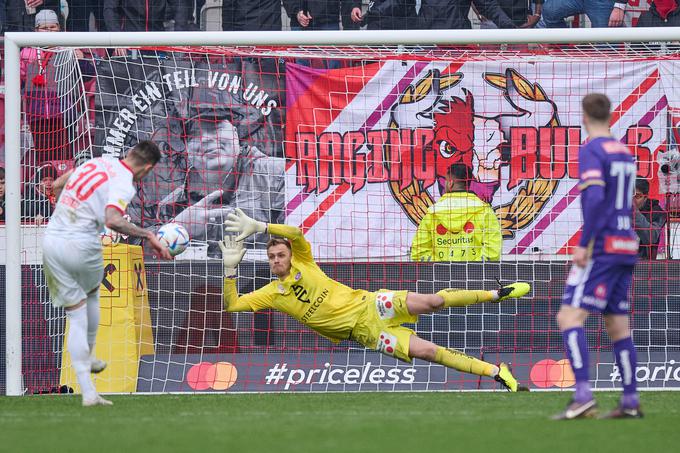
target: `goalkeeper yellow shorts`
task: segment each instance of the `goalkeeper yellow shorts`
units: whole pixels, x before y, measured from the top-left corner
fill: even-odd
[[[400,325],[404,323],[415,323],[418,319],[418,315],[411,315],[408,311],[406,303],[407,291],[400,291],[380,290],[375,293],[371,293],[366,308],[362,313],[352,331],[351,338],[368,348],[377,350],[385,354],[410,362],[409,351],[410,336],[416,333],[410,329]]]

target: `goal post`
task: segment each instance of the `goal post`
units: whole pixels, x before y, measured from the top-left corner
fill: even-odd
[[[533,29],[512,30],[504,29],[486,29],[482,32],[475,30],[398,30],[399,39],[395,39],[395,30],[339,31],[308,31],[303,34],[294,31],[182,32],[60,32],[59,37],[45,36],[30,32],[8,32],[8,40],[18,46],[114,47],[169,46],[319,46],[377,46],[396,47],[400,45],[423,46],[432,45],[483,44],[511,44],[552,43],[556,44],[672,42],[678,37],[675,27],[647,28],[641,28]]]
[[[546,29],[512,30],[412,30],[395,32],[391,31],[336,31],[286,32],[172,32],[118,33],[6,33],[4,38],[5,52],[5,84],[6,88],[5,101],[5,138],[6,206],[5,245],[5,263],[6,307],[5,329],[6,341],[5,347],[6,353],[5,359],[6,389],[6,395],[20,395],[24,393],[26,387],[23,382],[22,371],[22,324],[23,320],[22,313],[22,298],[23,294],[22,287],[25,278],[22,274],[22,267],[25,261],[25,247],[26,235],[22,233],[22,225],[21,221],[22,213],[21,207],[22,197],[22,177],[23,173],[21,160],[24,152],[22,141],[26,139],[22,137],[22,84],[20,72],[20,52],[22,48],[31,47],[42,48],[46,47],[55,48],[89,48],[93,49],[114,48],[135,48],[143,51],[150,50],[160,52],[166,52],[172,55],[183,52],[189,54],[188,61],[191,66],[200,60],[196,55],[203,53],[210,57],[214,56],[215,58],[228,56],[244,60],[262,58],[285,58],[294,62],[307,59],[314,60],[322,59],[348,61],[360,61],[360,67],[365,68],[368,62],[378,61],[383,64],[390,61],[407,62],[417,61],[421,63],[415,71],[421,71],[428,64],[434,62],[451,62],[478,61],[489,64],[492,69],[497,67],[492,64],[501,61],[514,61],[522,64],[547,63],[554,61],[560,63],[564,63],[571,58],[575,60],[583,59],[585,63],[597,61],[620,61],[621,67],[631,62],[658,61],[664,60],[673,61],[679,59],[678,46],[680,39],[680,28],[639,28],[625,29]],[[399,251],[392,255],[389,250],[390,245],[389,240],[382,245],[376,247],[381,248],[382,252],[378,251],[374,253],[369,250],[370,244],[364,247],[368,250],[365,255],[361,255],[357,250],[361,249],[359,242],[364,235],[370,237],[367,232],[360,229],[364,226],[356,228],[357,242],[345,251],[341,239],[329,246],[332,250],[325,252],[321,260],[327,262],[326,272],[351,284],[372,286],[368,280],[373,272],[377,279],[386,282],[391,282],[393,286],[397,285],[402,277],[395,278],[394,274],[404,273],[403,280],[411,285],[410,289],[421,291],[436,289],[443,285],[454,281],[465,282],[465,277],[460,276],[474,275],[479,276],[480,281],[472,284],[481,286],[488,285],[492,280],[492,276],[499,276],[506,280],[512,278],[510,276],[527,278],[533,276],[541,281],[551,281],[557,278],[564,278],[563,271],[563,263],[561,263],[558,271],[547,270],[547,275],[538,270],[545,257],[558,261],[566,259],[564,251],[558,248],[545,252],[545,256],[541,255],[533,255],[522,256],[523,251],[528,251],[534,246],[529,239],[523,242],[515,238],[516,244],[507,251],[498,267],[478,267],[474,264],[464,266],[458,265],[447,266],[438,264],[427,268],[419,267],[413,263],[403,264],[398,263],[408,259],[401,250],[408,247],[401,238],[407,236],[405,230],[396,232],[393,238]],[[309,384],[307,388],[313,390],[318,388],[309,383],[313,376],[309,370],[318,371],[318,376],[325,376],[324,368],[332,367],[332,362],[326,362],[337,351],[330,346],[324,346],[320,350],[317,343],[312,343],[305,337],[304,343],[300,342],[294,351],[299,354],[304,354],[310,347],[315,351],[322,351],[310,358],[301,359],[295,371],[300,373],[295,374],[291,371],[287,372],[284,380],[284,375],[281,369],[287,367],[284,361],[289,358],[282,352],[287,346],[285,342],[281,345],[265,345],[267,340],[263,340],[257,336],[265,331],[265,337],[286,336],[305,336],[308,332],[296,324],[277,318],[275,323],[271,320],[262,322],[253,318],[242,317],[236,323],[236,327],[250,324],[248,344],[242,347],[251,354],[243,359],[246,367],[256,364],[260,365],[264,364],[268,367],[261,376],[253,377],[252,381],[246,381],[245,390],[255,389],[259,390],[270,384],[269,380],[275,384],[280,381],[285,384],[285,390],[292,386]],[[312,116],[316,122],[315,115],[310,116],[303,112],[296,112],[292,106],[289,115],[299,114],[299,118],[296,123],[289,117],[285,126],[290,127],[295,126],[299,128],[300,134],[296,135],[295,131],[289,130],[282,132],[285,136],[277,146],[285,147],[284,158],[287,162],[287,172],[284,179],[287,183],[296,184],[301,187],[298,193],[291,193],[290,198],[286,192],[286,206],[281,210],[285,212],[290,211],[289,219],[310,233],[310,238],[315,238],[317,242],[321,242],[324,237],[331,236],[333,223],[328,223],[325,230],[315,232],[314,227],[318,228],[318,223],[320,206],[325,206],[333,202],[328,199],[336,200],[344,195],[362,189],[350,179],[344,180],[338,176],[342,170],[338,170],[337,180],[333,180],[329,185],[336,189],[331,196],[324,200],[320,199],[312,203],[310,193],[319,192],[318,188],[310,188],[309,184],[314,180],[320,180],[321,176],[314,174],[303,175],[301,169],[305,169],[310,161],[312,166],[316,165],[321,158],[316,154],[302,155],[302,150],[296,146],[295,142],[304,139],[304,133],[311,133],[321,126],[317,124],[311,124],[306,123]],[[535,317],[539,317],[543,323],[554,315],[554,306],[545,312],[546,308],[531,303],[528,313],[526,308],[513,305],[506,311],[501,307],[497,313],[491,313],[490,318],[488,313],[474,311],[477,309],[471,309],[470,313],[479,319],[479,324],[472,328],[475,346],[471,347],[475,352],[484,351],[488,352],[493,361],[507,352],[518,358],[518,365],[527,367],[531,364],[532,370],[536,369],[536,362],[533,357],[532,345],[524,345],[523,341],[534,341],[534,335],[542,341],[550,342],[544,339],[556,335],[554,327],[549,331],[531,331],[532,327],[524,324],[532,325]],[[168,356],[162,364],[163,372],[170,373],[173,368],[182,367],[182,376],[189,376],[186,371],[187,367],[198,370],[193,375],[203,376],[207,372],[214,376],[225,373],[229,374],[231,369],[226,365],[227,361],[219,361],[219,354],[213,355],[206,354],[214,363],[206,365],[208,371],[201,369],[203,361],[196,363],[178,363],[173,356],[173,351],[178,351],[182,348],[176,348],[174,333],[170,333],[171,347],[167,349]],[[678,327],[673,324],[675,318],[664,319],[661,323],[665,325],[670,325],[670,332],[662,333],[659,328],[649,327],[647,334],[649,338],[649,353],[655,353],[666,358],[671,364],[675,364],[675,359],[671,359],[680,347],[677,343],[677,333]],[[175,297],[170,293],[186,293],[191,295],[193,290],[184,288],[173,278],[169,279],[168,275],[171,271],[161,267],[158,263],[147,261],[147,272],[155,272],[149,284],[157,285],[153,289],[158,293],[158,298],[167,297]],[[467,324],[460,318],[456,318],[452,321],[441,319],[434,320],[426,318],[425,324],[432,325],[424,334],[434,341],[443,339],[453,347],[466,348],[469,340],[466,336],[461,344],[456,345],[457,337],[451,336],[444,326],[462,326],[467,330]],[[196,275],[201,275],[201,278],[210,279],[205,275],[213,277],[220,272],[217,260],[196,259],[187,261],[186,266],[181,268],[182,272],[189,271],[189,284],[194,269],[201,269],[196,271]],[[249,280],[251,286],[244,286],[251,289],[262,286],[263,274],[266,274],[266,269],[263,270],[261,262],[247,262],[242,265],[239,276]],[[218,228],[220,213],[211,214],[207,211],[199,216],[194,212],[191,217],[187,214],[183,216],[184,221],[192,223],[196,231]],[[249,152],[248,158],[243,161],[239,161],[242,166],[239,171],[243,174],[251,174],[259,172],[258,174],[267,175],[271,168],[263,166],[254,171],[254,164],[260,157],[261,151],[251,150],[258,147],[254,145]],[[393,192],[404,188],[393,186],[390,190],[385,188],[383,192],[367,194],[365,204],[352,211],[347,219],[335,219],[336,225],[345,221],[351,225],[361,208],[368,210],[371,206],[371,200],[376,201],[378,196],[384,197],[389,195],[389,190]],[[348,87],[351,80],[357,81],[357,88],[351,89],[364,89],[369,82],[367,72],[362,70],[358,70],[353,73],[346,73],[342,82]],[[669,272],[675,272],[679,270],[673,263],[658,262],[658,263],[647,264],[649,276],[648,280],[653,283],[655,272],[666,272],[667,277]],[[485,333],[485,322],[490,322],[495,333],[499,335],[502,333],[514,339],[512,344],[493,339],[490,344],[484,343]],[[163,183],[168,185],[161,204],[172,207],[173,201],[167,202],[178,196],[181,188],[172,186],[172,180],[167,180]],[[519,84],[525,84],[532,89],[537,101],[543,101],[547,104],[557,102],[550,99],[546,100],[543,93],[531,81],[524,78],[519,74],[517,79]],[[581,124],[560,125],[556,121],[557,115],[549,118],[551,126],[561,127],[560,132],[564,137],[571,138],[570,134],[577,134],[576,130]],[[542,374],[548,373],[547,369],[559,362],[551,358],[559,352],[554,348],[546,347],[544,352],[549,355],[541,356],[547,367]],[[371,263],[380,263],[379,256],[388,261],[396,263],[394,269],[389,270],[369,268]],[[644,95],[650,88],[649,84],[655,81],[643,81],[640,88],[630,94],[632,101]],[[355,275],[350,266],[343,261],[362,261],[358,266],[369,266],[362,268],[368,273],[364,276]],[[221,129],[214,134],[222,134],[222,140],[227,134],[238,142],[240,131],[234,132],[237,128],[230,126],[229,132],[225,129]],[[545,294],[538,294],[538,297],[548,298],[552,301],[560,297],[552,292],[556,290],[551,286],[544,286]],[[647,318],[651,320],[664,315],[660,312],[659,306],[655,306],[647,309]],[[253,197],[260,190],[258,185],[260,180],[253,178],[250,183],[248,196]],[[485,83],[490,84],[497,83],[493,88],[502,91],[507,80],[496,79],[486,78]],[[528,112],[518,107],[514,113],[504,117],[509,123]],[[638,134],[645,134],[634,128],[642,123],[630,122],[631,131],[627,137],[638,140]],[[363,362],[353,362],[349,359],[344,366],[346,371],[351,366],[361,366],[366,367],[365,363],[369,363],[375,358],[365,359],[366,355]],[[362,379],[366,378],[368,383],[372,382],[370,376],[380,376],[382,372],[373,374],[369,368],[361,369]],[[656,295],[650,285],[644,294],[645,300],[651,305]],[[206,294],[201,303],[207,306],[210,302],[210,298],[220,298],[219,294],[206,290]],[[94,113],[103,117],[120,113],[109,109],[102,107]],[[175,391],[183,388],[175,379],[172,386],[161,386],[161,391]],[[551,135],[547,131],[544,135],[536,126],[537,134],[533,139],[537,141],[545,139],[549,142]],[[138,65],[139,73],[138,77],[144,77],[146,68],[143,63],[130,62],[129,66]],[[145,131],[138,136],[153,138],[157,128],[153,124],[151,130]],[[498,121],[490,116],[475,115],[476,119],[481,122]],[[402,91],[395,91],[396,95],[403,96],[408,86],[400,86],[397,80],[394,85]],[[366,130],[374,126],[368,126],[359,124],[354,132],[360,132],[365,135]],[[154,382],[154,374],[161,365],[154,363],[149,366],[153,369],[149,379]],[[186,131],[180,132],[167,132],[168,136],[183,136],[182,140],[186,140]],[[661,285],[665,291],[675,292],[675,287],[666,282]],[[310,203],[308,207],[304,207],[304,213],[296,212],[293,206],[298,207],[304,205],[306,199]],[[210,384],[202,388],[203,382],[189,387],[197,390],[204,390],[210,388]],[[309,139],[310,149],[318,145],[318,136]],[[353,389],[351,380],[355,378],[349,377],[344,382],[348,389]],[[173,304],[172,307],[190,314],[193,309],[184,307],[178,308]],[[206,179],[210,177],[211,170],[207,166],[202,176]],[[572,192],[559,193],[565,198],[576,197]],[[389,105],[381,105],[380,108],[389,110],[395,108],[394,103]],[[177,64],[177,70],[184,70],[188,67],[182,62]],[[407,209],[402,206],[403,210],[392,214],[406,216]],[[211,387],[216,390],[229,388],[226,384]],[[446,376],[443,388],[464,388],[461,386],[446,385]],[[516,210],[508,214],[508,218],[519,215],[519,211]],[[183,351],[185,355],[189,354],[189,345],[185,343]],[[450,73],[451,77],[446,83],[452,84],[458,83]],[[358,224],[363,225],[369,225],[370,221],[361,219]],[[527,180],[536,176],[526,173],[522,177]],[[272,137],[266,136],[260,141],[265,142],[272,141]],[[191,74],[186,74],[187,80],[184,85],[191,83]],[[431,388],[426,381],[420,389],[426,389]],[[329,388],[328,380],[324,385],[319,384],[319,388]],[[424,81],[420,87],[423,91],[429,82]],[[189,114],[192,107],[190,104],[183,113]],[[391,225],[382,225],[384,231],[390,230]],[[571,232],[575,232],[579,229],[570,224]],[[376,87],[381,88],[381,81],[376,79]],[[409,378],[403,371],[400,376],[405,377],[405,383]],[[539,226],[540,232],[544,232],[548,227]],[[258,256],[263,262],[264,254],[260,251]],[[207,198],[209,194],[203,194],[203,201],[208,202]],[[655,106],[649,106],[651,112],[658,112],[659,110],[654,110]],[[390,181],[390,183],[404,184],[404,181]],[[267,361],[267,354],[273,357],[271,363]],[[267,327],[267,323],[276,324],[275,328]],[[334,106],[325,106],[325,110],[333,110]],[[329,136],[323,138],[333,141],[335,136]],[[432,105],[432,112],[438,111],[436,105]],[[643,281],[638,287],[645,287],[647,281]],[[530,140],[525,136],[517,136],[522,140]],[[202,360],[204,353],[200,350],[198,355]],[[264,104],[261,108],[266,108],[266,99],[263,94]],[[357,94],[353,93],[339,93],[347,96]],[[671,310],[673,316],[677,316],[677,310]],[[656,144],[660,147],[665,140],[661,140]],[[418,90],[414,80],[414,94]],[[168,289],[163,285],[170,285],[175,289]],[[539,219],[531,219],[532,222],[540,223]],[[333,91],[342,84],[333,85]],[[245,109],[245,115],[254,104]],[[564,166],[566,173],[567,162],[561,162]],[[103,146],[103,143],[95,143],[94,146]],[[223,341],[220,333],[217,342]],[[433,181],[431,191],[437,186]],[[565,248],[572,242],[565,241]],[[656,374],[664,375],[665,371],[661,372],[657,371]],[[656,363],[654,359],[649,358],[650,363]],[[443,74],[445,69],[436,69]],[[557,93],[556,96],[566,96],[568,95]],[[563,100],[566,105],[575,105]],[[508,200],[503,199],[502,203],[508,204]],[[224,326],[220,324],[219,331],[223,330]],[[591,326],[592,331],[596,330],[597,326]],[[663,47],[655,43],[666,43]],[[562,143],[566,153],[567,145]],[[445,89],[439,84],[437,89]],[[647,122],[644,127],[652,127]],[[516,125],[508,126],[508,131]],[[548,167],[552,162],[544,162]],[[40,297],[44,297],[44,287]],[[671,376],[674,370],[668,369]],[[178,99],[178,105],[181,104],[182,99]],[[159,311],[168,310],[167,306]],[[616,75],[621,75],[625,71],[621,71]],[[194,102],[206,102],[201,99]],[[668,130],[668,135],[672,135],[672,131]],[[219,175],[225,179],[228,175]],[[349,376],[349,372],[345,372],[345,377]],[[558,231],[550,234],[559,235]],[[668,278],[675,278],[672,273]],[[529,377],[529,370],[524,374]],[[156,391],[156,387],[151,386],[152,390]],[[622,103],[614,101],[617,106]],[[665,109],[668,107],[664,106],[658,109]],[[380,124],[377,120],[373,125]],[[36,284],[33,280],[29,285]],[[386,388],[379,385],[378,389]],[[282,130],[285,124],[280,124]],[[105,134],[99,137],[105,139]],[[531,340],[526,340],[526,337],[531,337]],[[360,355],[356,353],[351,358]],[[574,68],[574,75],[578,71]],[[676,107],[680,109],[680,102]],[[547,123],[540,126],[547,127]],[[349,140],[354,136],[347,136]],[[225,349],[218,349],[223,353]],[[179,213],[177,219],[183,214]],[[242,127],[247,128],[247,123]],[[417,125],[412,128],[417,130]],[[206,180],[201,180],[204,185]],[[539,194],[534,196],[539,199]],[[577,224],[577,219],[572,221]],[[331,93],[325,93],[331,97]],[[343,105],[349,110],[349,106]],[[548,181],[552,178],[544,178]],[[387,187],[387,181],[383,181]],[[555,215],[560,214],[556,210]],[[569,223],[565,219],[565,225]],[[349,235],[355,232],[349,231]],[[160,322],[156,319],[156,325]],[[391,204],[395,201],[390,199]],[[539,375],[541,370],[536,371]],[[209,62],[207,67],[211,68]],[[305,190],[301,188],[306,185]],[[95,94],[96,97],[102,94]],[[680,101],[680,94],[677,100]],[[573,236],[567,239],[572,240]],[[425,76],[420,80],[425,80]],[[345,140],[344,135],[341,140]],[[502,148],[499,143],[498,148]],[[342,229],[339,225],[337,229]],[[475,339],[479,337],[479,342]],[[622,110],[621,115],[625,114]],[[438,84],[442,81],[438,80]],[[574,126],[570,128],[566,126]],[[576,135],[576,139],[580,138]],[[210,247],[209,243],[206,247]],[[535,263],[536,267],[532,267]],[[212,310],[216,310],[213,306]]]
[[[5,75],[6,93],[16,93],[5,97],[5,139],[6,223],[6,232],[7,236],[5,268],[6,276],[5,307],[6,313],[5,321],[6,343],[6,394],[10,396],[22,395],[22,334],[21,278],[21,248],[20,233],[21,199],[20,156],[21,90],[19,59],[20,47],[8,37],[5,41]]]

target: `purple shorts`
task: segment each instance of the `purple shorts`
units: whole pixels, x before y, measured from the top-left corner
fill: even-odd
[[[610,314],[628,314],[629,306],[628,293],[632,280],[634,265],[626,265],[595,261],[591,260],[584,269],[573,265],[566,282],[562,303],[573,307],[582,308],[591,312]]]

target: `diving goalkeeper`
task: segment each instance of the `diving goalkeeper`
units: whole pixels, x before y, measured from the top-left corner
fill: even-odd
[[[235,312],[274,309],[288,314],[334,343],[349,339],[356,341],[367,347],[408,362],[414,357],[464,372],[493,378],[508,390],[514,392],[518,390],[518,383],[505,363],[494,365],[467,355],[459,351],[442,347],[418,337],[413,330],[403,327],[402,323],[416,323],[420,314],[431,313],[446,307],[461,307],[482,302],[500,302],[509,298],[517,298],[529,293],[530,285],[526,283],[514,283],[492,291],[445,289],[435,294],[421,294],[405,291],[382,290],[375,292],[350,288],[326,276],[314,260],[309,244],[298,227],[260,222],[247,217],[239,208],[235,213],[228,214],[225,224],[225,231],[240,233],[235,239],[228,237],[220,244],[225,272],[224,287],[224,303],[226,311]],[[266,246],[271,272],[279,278],[257,290],[239,297],[235,280],[236,268],[245,254],[242,241],[254,233],[266,233],[273,235]]]

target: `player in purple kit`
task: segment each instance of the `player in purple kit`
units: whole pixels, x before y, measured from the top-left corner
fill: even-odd
[[[623,393],[619,406],[604,418],[642,418],[636,386],[636,350],[630,335],[628,293],[637,256],[638,240],[632,225],[633,197],[637,168],[630,149],[611,136],[609,128],[611,103],[603,94],[588,94],[582,101],[583,121],[590,140],[579,150],[579,169],[583,225],[581,239],[573,254],[573,265],[567,280],[561,308],[557,316],[566,351],[575,375],[576,387],[573,398],[565,410],[552,418],[557,419],[587,418],[596,416],[596,404],[589,385],[589,359],[584,324],[589,313],[603,313],[608,334],[612,342],[616,361],[622,377]]]

